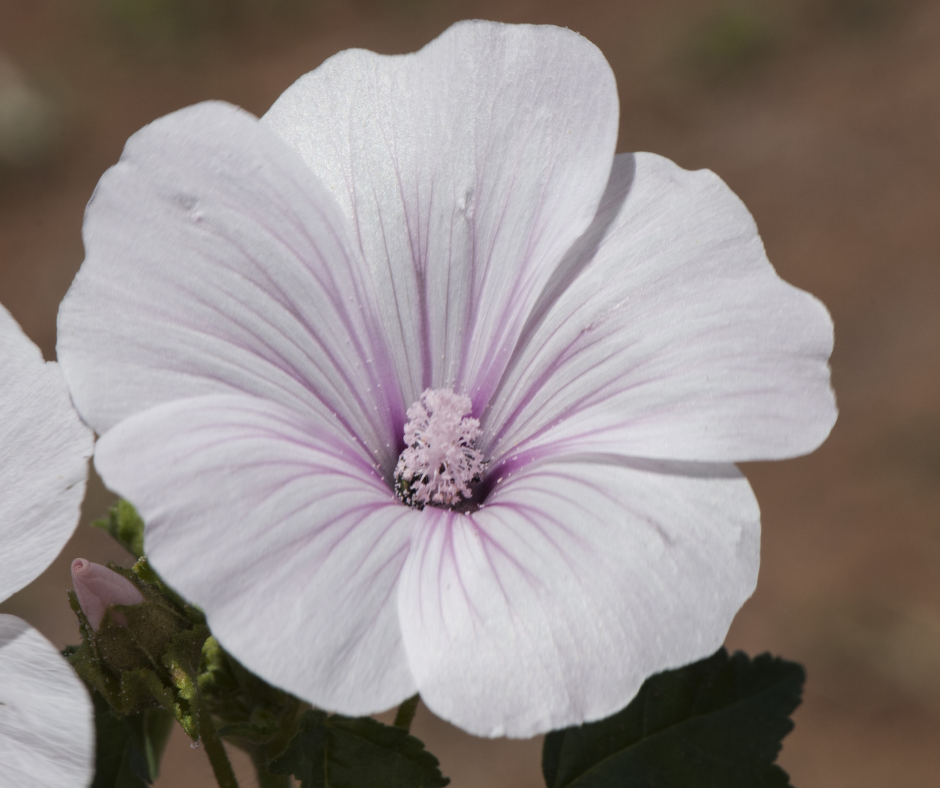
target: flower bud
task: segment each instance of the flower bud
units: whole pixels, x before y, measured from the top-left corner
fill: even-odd
[[[81,558],[76,558],[71,564],[71,575],[76,596],[83,612],[94,630],[98,630],[108,607],[115,605],[132,605],[144,603],[144,598],[136,586],[126,578],[104,566]],[[118,611],[114,611],[111,616],[115,622],[127,627],[127,618]]]

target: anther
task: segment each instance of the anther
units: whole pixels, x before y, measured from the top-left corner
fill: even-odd
[[[479,421],[469,416],[472,406],[470,398],[445,389],[427,389],[407,411],[408,421],[404,428],[405,449],[400,456],[395,472],[396,494],[404,504],[420,509],[427,505],[454,508],[472,497],[471,485],[480,480],[484,467],[483,455],[473,446],[480,433]]]

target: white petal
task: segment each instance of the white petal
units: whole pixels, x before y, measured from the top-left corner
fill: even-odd
[[[0,615],[0,766],[0,788],[81,788],[91,783],[94,763],[94,728],[92,704],[84,685],[67,662],[46,639],[24,621],[13,616]]]
[[[415,402],[425,388],[453,388],[472,397],[478,413],[494,390],[534,300],[571,243],[590,225],[608,177],[618,130],[618,103],[612,71],[595,45],[568,30],[549,26],[519,26],[473,21],[455,24],[416,54],[388,57],[357,49],[339,53],[289,88],[262,119],[294,145],[332,193],[355,228],[364,254],[370,264],[407,403]]]
[[[45,570],[68,540],[76,527],[84,494],[88,460],[92,451],[92,434],[81,422],[72,405],[57,364],[44,362],[38,348],[27,338],[7,311],[0,305],[0,492],[0,602],[24,587]]]
[[[483,508],[470,515],[425,509],[402,575],[398,603],[406,649],[422,698],[436,714],[477,735],[522,737],[608,716],[627,704],[648,675],[707,656],[721,645],[733,616],[755,587],[759,561],[759,511],[749,486],[732,465],[685,465],[585,457],[533,466],[496,486]]]
[[[618,155],[605,199],[594,226],[559,270],[534,313],[512,365],[482,424],[491,458],[521,452],[531,457],[557,452],[602,451],[634,456],[719,462],[782,458],[810,452],[824,440],[837,416],[826,363],[832,348],[832,323],[824,306],[810,295],[781,281],[769,263],[750,213],[720,179],[709,171],[689,172],[653,154]]]
[[[323,708],[359,716],[391,707],[416,691],[402,649],[393,591],[408,548],[412,523],[417,513],[399,504],[363,449],[340,429],[328,429],[275,404],[247,396],[213,396],[175,401],[127,419],[98,440],[95,463],[107,486],[135,504],[146,523],[145,550],[154,567],[173,588],[205,611],[214,636],[244,665],[263,678]]]
[[[88,208],[84,228],[87,257],[60,309],[58,354],[79,411],[100,434],[131,414],[176,398],[239,391],[340,418],[384,463],[395,464],[392,448],[405,414],[359,252],[346,241],[346,222],[332,199],[294,151],[250,114],[223,103],[205,103],[176,112],[145,127],[128,141],[121,161],[103,176]]]

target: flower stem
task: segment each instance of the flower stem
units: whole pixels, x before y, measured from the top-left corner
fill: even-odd
[[[420,698],[419,694],[416,694],[403,702],[398,709],[393,725],[410,732],[410,728],[415,715]]]
[[[217,734],[208,709],[205,703],[200,703],[198,707],[198,725],[200,738],[208,757],[219,788],[239,788],[236,778],[223,743]]]

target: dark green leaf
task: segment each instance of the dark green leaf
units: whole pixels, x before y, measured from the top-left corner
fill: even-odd
[[[266,744],[272,741],[280,732],[280,721],[276,715],[270,711],[263,708],[256,708],[251,711],[249,720],[240,720],[225,724],[217,729],[217,734],[221,737],[230,737],[242,740],[251,744]]]
[[[152,708],[143,712],[123,717],[116,716],[105,699],[98,692],[92,692],[95,705],[96,747],[95,778],[91,788],[145,788],[155,780],[159,772],[159,763],[173,725],[173,717],[163,710]]]
[[[301,783],[301,788],[442,788],[450,781],[441,775],[437,759],[425,750],[422,743],[403,729],[384,725],[370,718],[348,718],[337,715],[329,716],[320,710],[310,710],[301,717],[298,732],[283,753],[270,764],[269,771],[275,774],[293,774]]]
[[[543,772],[549,788],[788,788],[788,775],[774,763],[783,739],[793,726],[789,716],[799,704],[805,674],[802,666],[763,654],[752,660],[740,651],[729,657],[724,648],[708,659],[649,678],[627,708],[605,720],[551,733],[546,738],[543,753]]]

